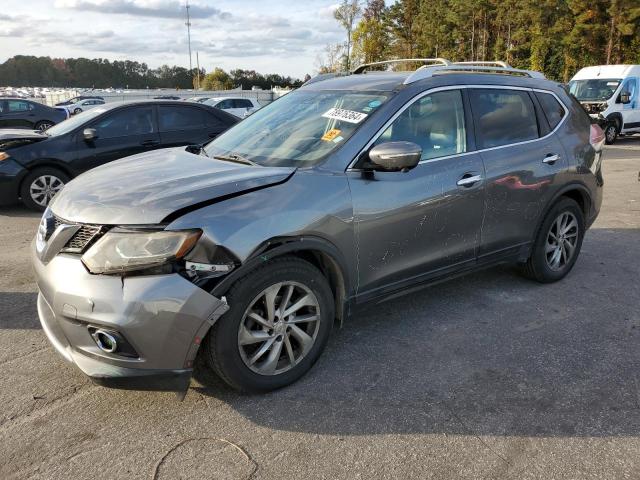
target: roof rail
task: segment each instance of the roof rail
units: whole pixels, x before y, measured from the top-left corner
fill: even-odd
[[[452,73],[473,73],[496,74],[523,76],[540,79],[546,78],[541,72],[517,69],[511,67],[495,66],[478,66],[467,64],[453,64],[446,66],[424,66],[418,69],[408,77],[403,83],[408,84],[437,75]]]
[[[497,66],[505,68],[514,68],[505,62],[501,61],[463,61],[459,62],[454,62],[453,65],[459,65],[480,66]]]
[[[396,59],[383,61],[373,62],[361,65],[354,69],[351,73],[356,74],[364,73],[364,71],[371,67],[383,65],[390,65],[399,63],[414,62],[419,62],[427,64],[435,64],[443,66],[451,65],[451,62],[443,58],[409,58],[405,59]]]

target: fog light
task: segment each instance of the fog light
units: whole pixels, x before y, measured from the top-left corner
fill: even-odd
[[[98,347],[103,351],[109,353],[113,353],[118,349],[118,344],[116,338],[111,334],[103,330],[97,329],[91,333],[92,336]]]

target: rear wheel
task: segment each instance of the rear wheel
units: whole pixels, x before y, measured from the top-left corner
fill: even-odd
[[[269,262],[232,285],[226,297],[231,309],[212,327],[204,346],[208,363],[224,381],[237,390],[245,392],[264,392],[283,387],[297,380],[311,368],[326,346],[334,319],[333,297],[326,279],[319,270],[307,262],[294,257],[282,257]]]
[[[74,114],[78,114],[82,112],[82,109],[80,108],[75,108],[73,112]]]
[[[569,273],[576,261],[580,251],[585,231],[583,213],[579,205],[573,200],[569,198],[563,198],[555,204],[547,214],[538,233],[529,259],[523,267],[525,275],[543,283],[557,282]]]
[[[69,181],[69,177],[63,172],[57,169],[49,167],[43,167],[35,170],[28,174],[22,183],[20,192],[22,201],[27,207],[35,210],[44,211],[47,206],[52,199],[64,186]]]

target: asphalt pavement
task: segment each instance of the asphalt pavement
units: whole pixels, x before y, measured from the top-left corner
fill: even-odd
[[[334,331],[326,352],[309,374],[292,386],[266,395],[240,396],[229,389],[200,365],[184,402],[172,394],[110,390],[94,385],[52,349],[38,323],[36,308],[36,288],[28,258],[28,247],[40,217],[22,208],[0,209],[0,479],[353,479],[357,478],[476,479],[640,479],[640,137],[622,139],[607,149],[604,162],[605,196],[600,217],[587,234],[579,260],[570,275],[558,284],[542,285],[523,279],[513,267],[500,267],[450,281],[368,309]]]

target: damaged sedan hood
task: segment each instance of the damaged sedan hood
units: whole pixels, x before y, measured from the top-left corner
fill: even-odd
[[[189,153],[182,148],[174,148],[154,151],[130,157],[98,167],[69,182],[55,197],[50,206],[55,215],[70,222],[110,225],[136,225],[162,223],[171,213],[191,207],[195,208],[220,198],[284,182],[293,174],[295,168],[252,166],[216,160],[200,155]]]
[[[0,129],[0,150],[4,150],[44,140],[50,137],[40,131],[21,129]]]

